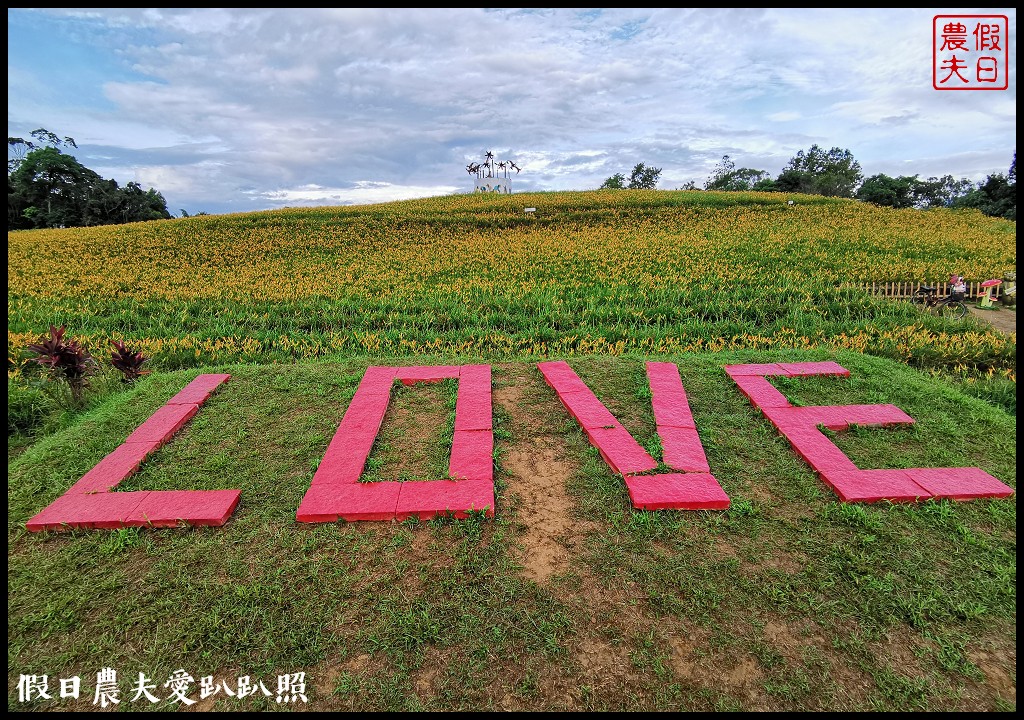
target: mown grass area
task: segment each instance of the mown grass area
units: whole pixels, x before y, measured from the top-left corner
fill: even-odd
[[[852,375],[774,381],[795,404],[896,404],[918,421],[912,426],[833,433],[836,442],[861,468],[977,466],[1015,487],[1015,417],[938,378],[889,360],[851,351],[745,351],[707,353],[587,355],[569,359],[579,374],[644,445],[657,446],[642,362],[647,358],[677,363],[714,474],[733,501],[728,512],[633,511],[625,489],[545,385],[531,358],[494,362],[495,387],[524,384],[519,401],[495,394],[497,516],[483,519],[306,525],[294,522],[296,509],[367,365],[489,362],[484,356],[340,356],[321,363],[216,366],[155,373],[33,444],[9,463],[9,708],[90,709],[90,699],[17,703],[18,674],[80,675],[88,692],[101,666],[119,670],[123,696],[140,671],[161,684],[178,668],[228,681],[247,674],[273,684],[279,674],[306,671],[309,710],[791,710],[820,711],[1010,710],[1015,707],[1015,499],[864,505],[843,505],[746,401],[721,369],[728,363],[835,359]],[[27,533],[23,523],[59,495],[198,372],[230,372],[233,378],[122,489],[241,489],[242,502],[224,528]],[[396,392],[369,463],[376,479],[429,476],[444,466],[453,388],[419,385]],[[567,475],[563,488],[569,503],[562,569],[544,582],[532,579],[527,569],[539,549],[526,526],[536,510],[524,493],[529,477],[510,471],[510,452],[537,450],[535,432],[544,432]],[[281,708],[262,694],[240,700],[220,694],[201,705],[209,710]],[[162,709],[143,700],[121,705],[123,709]]]

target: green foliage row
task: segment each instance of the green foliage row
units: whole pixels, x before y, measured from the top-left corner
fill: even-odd
[[[436,348],[449,351],[460,347],[471,353],[483,352],[497,358],[558,352],[573,354],[600,347],[660,352],[672,347],[712,347],[718,342],[735,348],[782,345],[843,346],[843,338],[864,338],[865,350],[925,368],[968,365],[980,369],[1015,370],[1015,341],[993,335],[981,345],[955,339],[980,332],[982,326],[974,320],[949,320],[925,313],[908,303],[873,297],[862,291],[819,287],[780,294],[776,289],[730,292],[697,285],[660,302],[657,297],[598,292],[552,304],[544,293],[531,293],[511,304],[497,296],[476,296],[472,305],[446,294],[428,294],[409,301],[359,298],[244,303],[230,300],[119,302],[108,300],[91,302],[91,313],[77,318],[76,335],[92,348],[101,347],[111,334],[130,333],[153,358],[153,367],[165,370],[219,362],[288,362],[353,350],[376,351],[401,356]],[[53,311],[40,304],[17,302],[10,306],[11,325],[40,328],[53,320]],[[921,336],[912,355],[904,356],[900,340]],[[11,346],[8,358],[23,357],[20,348]],[[893,334],[901,326],[914,329],[902,335]]]

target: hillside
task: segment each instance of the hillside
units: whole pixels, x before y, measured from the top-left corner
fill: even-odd
[[[126,338],[163,368],[188,367],[197,363],[283,361],[352,352],[379,352],[396,356],[435,352],[497,356],[632,352],[659,353],[730,348],[826,347],[866,350],[909,362],[954,366],[976,356],[982,369],[1013,367],[1015,354],[1003,338],[969,322],[952,327],[902,304],[877,301],[846,284],[890,280],[941,282],[954,271],[974,280],[1000,276],[1015,265],[1015,224],[969,211],[897,211],[848,200],[786,195],[679,191],[591,191],[503,196],[461,195],[368,206],[289,210],[77,229],[9,233],[8,352],[36,339],[52,323],[100,348],[110,336]]]
[[[973,280],[1015,269],[1015,224],[964,211],[894,211],[843,200],[753,193],[613,191],[484,197],[456,196],[361,207],[323,208],[189,218],[91,229],[9,232],[8,709],[37,711],[97,710],[98,672],[116,670],[120,709],[357,711],[1014,711],[1016,674],[1016,492],[922,493],[894,501],[890,490],[845,503],[834,479],[917,477],[944,468],[994,486],[1016,488],[1015,339],[970,316],[958,323],[864,292],[855,283],[888,280],[942,281],[953,269]],[[457,433],[486,435],[484,482],[494,492],[491,511],[389,519],[300,521],[298,508],[354,457],[360,486],[417,489],[455,474]],[[129,498],[181,498],[180,490],[238,495],[220,525],[161,527],[133,521],[138,499],[114,526],[42,529],[26,526],[69,496],[74,503],[129,503]],[[100,362],[78,405],[25,351],[50,325],[64,325]],[[631,482],[713,482],[727,498],[716,510],[637,508]],[[678,374],[691,456],[698,446],[704,470],[677,470],[679,446],[664,432],[663,390],[647,375],[650,361]],[[579,386],[562,395],[540,368],[563,359],[595,399],[596,425],[577,418],[566,398],[590,398]],[[463,367],[490,369],[474,430],[459,429]],[[655,460],[638,475],[621,470],[596,437],[613,430]],[[145,377],[128,384],[108,365],[112,337],[150,356]],[[394,368],[379,393],[380,425],[357,414],[369,368]],[[115,490],[93,471],[128,445],[138,467],[121,466]],[[184,408],[156,439],[134,435],[167,407]],[[47,675],[51,697],[21,698],[27,678]],[[208,395],[177,401],[198,376],[216,379]],[[729,371],[732,366],[755,367],[760,388]],[[79,697],[60,697],[61,681],[79,676]],[[837,465],[839,476],[817,466],[811,444]],[[350,431],[369,429],[364,463]],[[790,433],[779,408],[811,425]],[[845,425],[824,420],[830,407],[847,407]],[[172,696],[173,677],[189,677],[181,688],[194,705]],[[409,383],[437,366],[439,382]],[[302,681],[303,698],[281,702]],[[842,368],[803,375],[794,367]],[[136,692],[139,681],[155,694],[155,702]]]

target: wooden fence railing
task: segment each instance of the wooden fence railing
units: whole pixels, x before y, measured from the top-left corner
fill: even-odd
[[[921,287],[928,286],[936,288],[938,297],[946,297],[949,293],[949,285],[947,280],[936,282],[909,282],[863,283],[852,283],[853,286],[864,290],[872,294],[898,298],[907,298],[913,296]],[[966,282],[967,288],[966,299],[977,298],[987,293],[988,288],[981,287],[981,282]],[[998,299],[1002,296],[1003,284],[999,284],[993,291],[993,298]]]

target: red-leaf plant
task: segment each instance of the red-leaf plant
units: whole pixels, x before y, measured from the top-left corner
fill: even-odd
[[[111,356],[111,364],[123,374],[123,381],[127,383],[134,382],[144,375],[149,374],[150,370],[143,370],[142,365],[149,359],[140,352],[133,351],[126,346],[123,341],[111,340],[110,342],[114,349]]]
[[[64,338],[66,327],[62,325],[59,329],[51,325],[48,337],[44,336],[36,343],[28,345],[27,349],[37,354],[31,360],[49,369],[51,376],[65,380],[70,388],[75,401],[80,402],[88,377],[96,368],[96,363],[87,349],[75,340]]]

